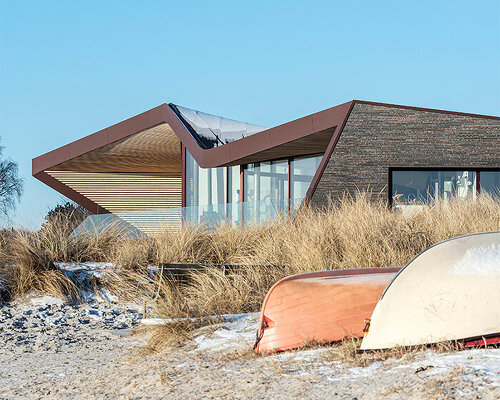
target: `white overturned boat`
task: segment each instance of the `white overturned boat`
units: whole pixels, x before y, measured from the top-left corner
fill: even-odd
[[[500,232],[488,232],[457,237],[437,244],[420,253],[401,270],[387,287],[383,293],[373,312],[368,330],[361,345],[361,350],[367,350],[435,343],[448,340],[464,340],[472,343],[497,342],[500,335]]]

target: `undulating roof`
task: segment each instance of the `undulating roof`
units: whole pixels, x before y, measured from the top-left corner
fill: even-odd
[[[155,186],[159,179],[169,179],[173,182],[181,182],[182,165],[181,147],[185,148],[202,168],[237,165],[290,157],[320,154],[324,155],[306,196],[311,197],[353,108],[356,103],[376,105],[429,112],[447,113],[463,116],[500,119],[495,117],[354,100],[268,129],[263,127],[216,116],[172,104],[164,104],[49,152],[33,159],[32,170],[34,177],[95,213],[106,213],[112,211],[123,203],[115,204],[118,198],[129,197],[136,207],[147,207],[151,201],[142,194],[150,192],[144,185]],[[180,203],[182,188],[177,183],[178,189],[174,198],[170,192],[161,193],[164,205]],[[132,188],[128,184],[130,180],[124,174],[134,174],[137,184]],[[109,175],[109,182],[104,182],[102,178]],[[117,187],[110,191],[111,183]]]

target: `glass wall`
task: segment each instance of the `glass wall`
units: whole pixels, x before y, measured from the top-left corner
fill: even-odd
[[[255,204],[255,214],[268,214],[271,208],[275,209],[279,212],[287,210],[289,197],[288,190],[288,160],[279,160],[246,165],[244,169],[244,201],[248,203],[248,208],[251,204]]]
[[[240,198],[240,165],[227,168],[228,177],[227,182],[228,180],[228,197],[227,202],[230,203],[239,202]]]
[[[188,151],[186,151],[186,206],[211,205],[227,203],[227,169],[223,167],[215,168],[200,168]]]
[[[280,160],[278,161],[264,162],[256,164],[248,164],[244,170],[244,201],[259,201],[269,199],[276,199],[285,202],[288,198],[288,160]]]
[[[291,160],[291,172],[290,199],[303,199],[320,164],[322,156],[314,156],[316,157],[296,158]]]
[[[186,150],[186,181],[185,185],[186,207],[193,209],[197,207],[202,207],[208,219],[210,213],[219,213],[229,220],[235,221],[242,216],[241,208],[245,208],[245,216],[252,215],[259,221],[263,215],[269,215],[288,211],[292,201],[298,205],[304,197],[321,160],[322,156],[305,157],[270,161],[243,165],[243,188],[240,188],[240,166],[213,168],[204,169],[199,167],[193,157]],[[242,189],[244,206],[234,208],[235,204],[240,202],[241,196]],[[205,218],[200,217],[200,222]]]
[[[496,197],[500,196],[500,170],[453,170],[449,171],[441,170],[432,171],[420,170],[395,170],[391,172],[392,180],[392,200],[395,205],[404,205],[421,204],[430,199],[438,198],[446,200],[453,196],[461,198],[469,197],[474,199],[482,193],[486,193],[492,196]]]

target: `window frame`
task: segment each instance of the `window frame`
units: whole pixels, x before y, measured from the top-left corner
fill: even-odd
[[[476,194],[479,199],[481,192],[480,176],[481,172],[500,172],[500,168],[488,167],[464,167],[460,166],[458,167],[388,167],[388,190],[387,188],[388,203],[390,208],[393,208],[392,190],[393,182],[393,171],[418,171],[420,172],[425,171],[469,171],[476,173]]]

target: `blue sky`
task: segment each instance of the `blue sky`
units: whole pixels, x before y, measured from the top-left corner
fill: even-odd
[[[211,113],[263,125],[272,126],[354,99],[360,99],[485,114],[500,115],[500,1],[490,1],[290,1],[51,1],[0,0],[0,134],[6,155],[19,163],[21,175],[26,179],[25,192],[13,220],[34,226],[38,226],[43,215],[61,199],[61,195],[31,177],[31,159],[46,152],[165,102],[172,102]]]

